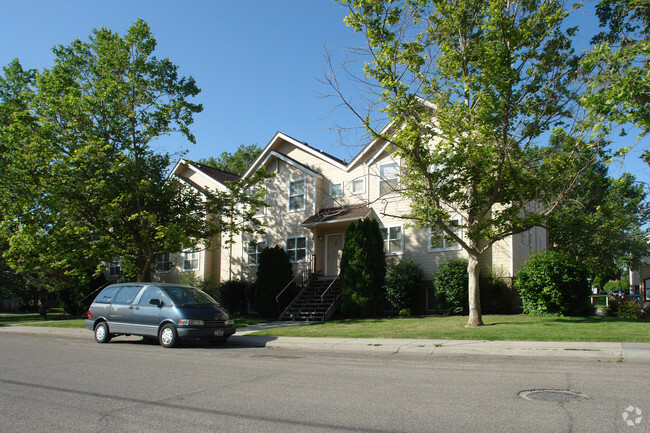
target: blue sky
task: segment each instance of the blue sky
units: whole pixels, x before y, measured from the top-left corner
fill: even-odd
[[[158,43],[156,57],[167,57],[180,68],[180,75],[193,75],[202,91],[196,100],[204,105],[204,111],[196,116],[192,129],[198,144],[190,144],[179,135],[160,140],[160,149],[172,152],[187,150],[187,158],[194,159],[220,155],[224,151],[234,151],[239,145],[256,143],[264,147],[278,130],[341,158],[350,160],[358,150],[350,146],[341,146],[333,129],[338,124],[357,126],[356,120],[344,110],[332,111],[338,101],[320,97],[330,90],[318,81],[325,72],[326,64],[323,54],[326,46],[340,54],[345,46],[360,44],[360,39],[344,25],[345,9],[331,0],[259,0],[237,1],[197,0],[184,2],[161,0],[113,0],[109,2],[90,1],[0,0],[4,17],[0,32],[0,65],[5,66],[17,56],[25,69],[51,67],[53,60],[52,47],[59,44],[67,45],[76,38],[86,40],[94,28],[106,27],[122,34],[140,17],[148,22]],[[627,157],[623,168],[636,174],[639,180],[650,181],[650,171],[634,157]],[[584,32],[593,32],[598,24],[591,14],[575,16]],[[647,140],[636,148],[647,147]]]

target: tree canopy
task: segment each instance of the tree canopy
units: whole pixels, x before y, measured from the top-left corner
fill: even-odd
[[[374,137],[385,140],[401,159],[401,193],[411,199],[410,223],[420,227],[438,227],[466,251],[469,258],[469,326],[482,325],[479,293],[478,260],[494,242],[542,223],[557,206],[580,172],[590,161],[584,161],[586,148],[597,146],[569,130],[578,123],[578,59],[571,46],[572,28],[566,29],[565,21],[569,12],[561,1],[404,0],[395,1],[351,0],[342,2],[349,8],[346,24],[366,37],[364,81],[377,92],[385,114],[395,127],[382,131],[375,127],[372,118],[355,111]],[[545,135],[554,132],[564,138],[543,144]],[[461,218],[460,232],[452,223]],[[335,77],[328,80],[339,90]]]
[[[234,194],[212,191],[199,192],[169,178],[170,154],[154,152],[152,144],[159,136],[176,133],[194,143],[190,127],[196,114],[202,112],[202,106],[191,101],[201,92],[192,77],[179,77],[177,67],[169,60],[155,57],[156,42],[146,22],[138,19],[123,36],[105,28],[94,30],[88,41],[77,40],[54,48],[55,65],[40,72],[23,71],[17,59],[5,69],[0,84],[2,190],[1,233],[8,245],[4,255],[10,265],[18,271],[38,271],[42,275],[64,276],[82,281],[98,271],[114,258],[118,258],[126,278],[142,281],[148,278],[156,253],[175,252],[207,242],[226,230],[239,230],[207,216],[236,211],[236,200],[246,203],[246,195],[237,193],[248,188],[250,181],[232,183]]]
[[[198,162],[205,165],[220,169],[221,170],[239,175],[243,175],[248,169],[263,150],[256,144],[246,145],[241,144],[236,151],[232,153],[225,151],[218,157],[212,157],[200,159]]]

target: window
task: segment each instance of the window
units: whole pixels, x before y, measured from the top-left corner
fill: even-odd
[[[398,176],[399,168],[396,162],[380,165],[380,175],[379,192],[380,196],[395,193],[399,186]]]
[[[193,271],[199,269],[199,252],[194,250],[187,250],[183,252],[183,271]]]
[[[249,242],[248,249],[248,265],[255,266],[259,264],[259,256],[262,251],[267,245],[266,241],[261,241],[257,242]]]
[[[108,276],[111,277],[115,277],[120,275],[121,273],[120,257],[113,257],[111,261],[108,265]]]
[[[255,196],[260,198],[264,201],[266,201],[266,189],[261,188],[257,187],[249,191],[251,196]],[[255,211],[254,217],[260,217],[265,215],[266,207],[262,206],[258,208]]]
[[[381,228],[382,235],[384,240],[384,246],[385,254],[388,255],[401,254],[403,251],[403,247],[402,226],[393,226],[395,227]]]
[[[172,264],[171,253],[160,253],[155,255],[154,271],[157,273],[166,273],[170,271]]]
[[[340,182],[338,183],[334,183],[330,184],[330,197],[333,198],[338,198],[343,197],[344,194],[343,189],[343,184],[344,183]]]
[[[123,286],[116,295],[113,300],[113,304],[131,304],[142,287],[143,286],[137,285],[139,286]]]
[[[460,245],[445,233],[439,227],[430,227],[429,232],[429,251],[455,250],[460,249]],[[450,225],[454,233],[459,236],[461,235],[459,220],[451,220]]]
[[[300,179],[302,180],[292,181],[289,184],[289,211],[299,211],[305,209],[305,179]]]
[[[307,237],[290,237],[286,239],[286,245],[285,249],[289,257],[291,262],[302,262],[306,261],[307,243]]]
[[[150,301],[155,299],[161,302],[162,294],[163,294],[161,289],[154,286],[150,286],[145,289],[138,302],[139,305],[152,305]]]
[[[353,180],[350,185],[350,189],[352,194],[361,194],[365,192],[365,181],[362,177],[357,179]]]

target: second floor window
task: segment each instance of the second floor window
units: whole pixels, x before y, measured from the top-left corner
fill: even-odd
[[[429,251],[454,250],[460,249],[460,245],[452,238],[450,237],[438,227],[430,227],[430,236]],[[450,226],[452,230],[456,235],[460,236],[460,224],[459,220],[450,220]]]
[[[115,277],[120,275],[121,273],[120,257],[113,257],[111,261],[108,265],[108,276],[111,277]]]
[[[199,269],[199,252],[192,250],[187,250],[183,252],[183,271],[191,271]]]
[[[380,196],[391,194],[395,193],[399,186],[399,182],[398,178],[399,168],[396,162],[380,165],[380,175],[379,192]]]
[[[337,183],[332,183],[330,186],[330,197],[333,198],[338,198],[343,197],[344,194],[343,189],[343,184],[344,183],[341,182]]]
[[[293,181],[289,182],[289,211],[297,211],[305,209],[305,179]]]

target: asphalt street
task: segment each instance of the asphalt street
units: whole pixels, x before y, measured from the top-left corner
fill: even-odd
[[[371,432],[537,432],[650,432],[650,365],[643,361],[570,357],[498,356],[472,353],[423,356],[413,353],[271,349],[230,344],[220,349],[198,343],[171,350],[133,338],[119,338],[107,345],[95,344],[89,331],[86,339],[62,334],[0,332],[0,385],[0,431],[17,432],[59,431],[64,432],[164,432],[168,431],[303,432],[364,431]]]

